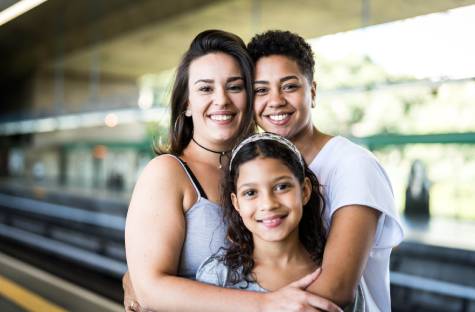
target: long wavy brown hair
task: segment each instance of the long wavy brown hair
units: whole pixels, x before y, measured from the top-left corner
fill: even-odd
[[[306,164],[302,165],[297,154],[280,142],[272,140],[259,140],[245,144],[233,158],[231,166],[225,174],[225,181],[221,197],[222,204],[224,211],[224,219],[228,226],[227,237],[229,244],[220,258],[229,269],[230,274],[226,285],[233,285],[241,281],[255,282],[252,272],[254,265],[253,255],[254,247],[252,234],[245,226],[242,219],[233,206],[231,199],[231,193],[236,193],[236,185],[239,174],[239,169],[241,165],[258,157],[278,159],[288,167],[302,186],[306,176],[310,179],[312,187],[310,199],[303,207],[303,214],[299,226],[299,239],[309,253],[316,264],[320,266],[326,241],[326,236],[323,224],[323,217],[325,206],[319,183],[316,177]]]

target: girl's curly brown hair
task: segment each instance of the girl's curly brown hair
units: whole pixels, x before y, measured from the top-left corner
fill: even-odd
[[[316,264],[320,266],[326,241],[326,236],[323,224],[324,204],[323,196],[320,190],[320,185],[314,173],[303,163],[303,169],[298,155],[280,142],[272,140],[259,140],[247,144],[241,148],[233,158],[232,165],[225,173],[225,181],[222,193],[221,200],[224,211],[224,219],[228,226],[227,237],[229,244],[220,258],[228,268],[230,273],[225,285],[233,285],[241,281],[256,282],[251,273],[254,266],[253,253],[254,247],[252,234],[245,226],[239,214],[233,206],[231,199],[231,193],[236,193],[236,185],[239,174],[239,169],[241,165],[258,157],[278,159],[288,167],[302,186],[306,176],[310,179],[312,187],[310,199],[303,207],[303,214],[299,226],[299,239],[309,253]]]

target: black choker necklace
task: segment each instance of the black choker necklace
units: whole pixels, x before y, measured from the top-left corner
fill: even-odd
[[[230,151],[215,151],[208,148],[200,144],[193,138],[192,137],[192,141],[197,144],[197,145],[205,150],[213,153],[221,155],[219,157],[219,164],[218,168],[221,169],[222,167],[222,157],[226,155],[225,154],[229,152]]]

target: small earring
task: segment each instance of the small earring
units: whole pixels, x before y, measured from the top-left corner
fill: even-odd
[[[191,117],[192,115],[190,108],[189,110],[188,108],[185,112],[185,116],[187,117]]]
[[[311,103],[311,108],[315,108],[315,102],[313,99]]]

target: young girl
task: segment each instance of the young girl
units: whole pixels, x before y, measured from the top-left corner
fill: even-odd
[[[222,196],[222,201],[229,243],[228,247],[204,261],[197,273],[197,280],[219,286],[263,292],[276,290],[316,270],[321,264],[326,239],[323,224],[324,203],[317,178],[307,167],[299,151],[289,140],[271,133],[260,133],[247,138],[233,150]],[[359,288],[354,303],[348,307],[349,311],[364,311],[364,301]]]

